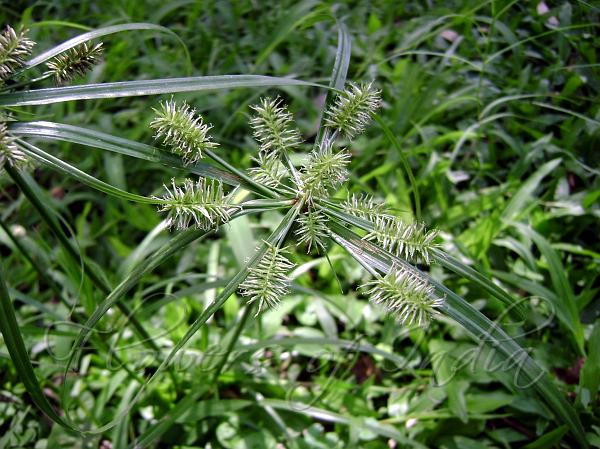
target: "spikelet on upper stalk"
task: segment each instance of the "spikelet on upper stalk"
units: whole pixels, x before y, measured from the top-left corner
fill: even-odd
[[[249,273],[244,282],[240,284],[239,291],[244,296],[249,296],[248,304],[258,301],[258,310],[255,317],[266,307],[271,308],[276,308],[279,304],[282,297],[288,293],[290,281],[287,274],[295,265],[285,257],[286,248],[280,248],[265,241],[267,248],[265,255],[260,260],[256,266],[248,268]]]
[[[308,254],[313,247],[319,252],[325,249],[325,245],[324,241],[328,234],[327,222],[328,220],[326,216],[317,210],[312,209],[307,212],[299,216],[297,220],[298,227],[294,234],[298,237],[297,243],[300,245],[306,244]]]
[[[444,300],[435,296],[433,287],[416,274],[393,265],[389,273],[383,277],[379,276],[363,285],[363,289],[367,289],[366,295],[370,296],[370,301],[383,307],[397,318],[402,324],[409,325],[415,324],[421,326],[427,324],[438,308],[443,305]]]
[[[48,72],[52,75],[57,85],[63,85],[68,83],[78,77],[83,76],[95,65],[99,63],[102,56],[103,45],[101,42],[94,45],[83,43],[60,54],[47,63]]]
[[[6,124],[4,122],[0,122],[0,170],[7,164],[18,169],[25,167],[28,163],[28,160],[26,156],[15,144],[15,138],[11,137],[8,133]]]
[[[267,98],[262,98],[259,104],[250,107],[257,113],[250,119],[250,124],[253,129],[255,139],[260,143],[260,147],[259,151],[266,156],[280,155],[284,152],[300,145],[301,141],[301,136],[299,131],[294,125],[293,116],[282,103],[282,101],[279,97],[275,99]]]
[[[200,178],[195,182],[190,179],[185,179],[182,186],[178,186],[173,178],[171,188],[165,186],[167,193],[161,198],[155,198],[163,201],[159,206],[159,212],[167,212],[167,228],[185,229],[191,226],[205,230],[216,228],[230,219],[230,214],[236,207],[228,202],[228,198],[223,194],[222,182]]]
[[[435,240],[438,234],[437,230],[426,230],[425,225],[421,223],[406,223],[394,216],[384,215],[375,217],[374,224],[374,229],[364,237],[364,239],[377,242],[383,249],[400,257],[411,260],[419,259],[429,264],[431,260],[431,251],[437,246]]]
[[[378,217],[391,215],[384,204],[375,202],[372,196],[361,194],[356,194],[348,194],[347,198],[341,205],[344,212],[351,215],[368,221],[375,222]]]
[[[155,139],[162,139],[163,144],[170,147],[171,152],[180,156],[185,164],[191,164],[196,162],[203,157],[203,152],[217,147],[218,143],[212,141],[208,133],[212,125],[203,123],[203,117],[197,113],[196,109],[192,108],[185,102],[178,106],[173,99],[161,103],[160,110],[154,109],[157,117],[150,123],[150,127],[155,129]]]
[[[266,154],[262,152],[259,152],[258,156],[251,159],[257,163],[257,166],[249,169],[249,173],[253,180],[262,185],[273,188],[277,187],[282,181],[282,179],[289,173],[281,162],[278,156]]]
[[[347,167],[350,162],[350,154],[345,150],[334,152],[330,141],[324,141],[324,143],[310,153],[308,161],[304,165],[300,177],[298,188],[308,201],[312,201],[314,197],[326,196],[329,190],[339,188],[347,179],[349,175]]]
[[[380,91],[372,87],[372,83],[359,85],[351,83],[349,87],[337,96],[334,102],[327,111],[325,117],[325,124],[326,126],[346,135],[350,139],[363,132],[370,121],[374,112],[381,106]]]
[[[30,55],[32,49],[35,44],[35,42],[25,37],[27,30],[21,29],[18,34],[11,26],[7,25],[4,31],[0,32],[0,81],[8,78],[25,65],[25,58]]]

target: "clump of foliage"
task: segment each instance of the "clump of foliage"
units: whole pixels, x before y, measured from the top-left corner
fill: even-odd
[[[0,445],[51,447],[59,445],[128,446],[341,448],[346,447],[510,447],[516,445],[579,447],[598,446],[598,326],[594,324],[598,247],[593,230],[597,227],[598,172],[592,150],[598,137],[594,10],[581,2],[558,5],[459,1],[452,7],[414,2],[353,5],[286,1],[270,4],[269,14],[248,14],[250,3],[202,9],[167,7],[151,13],[155,23],[173,22],[189,47],[172,47],[174,33],[157,25],[137,23],[99,27],[32,57],[33,35],[40,44],[68,32],[46,26],[6,27],[0,36],[0,170],[1,200],[0,330],[3,338],[0,381]],[[96,40],[124,30],[154,36],[140,46],[137,37],[106,48]],[[34,8],[30,14],[84,21],[58,2]],[[267,73],[271,75],[184,76],[193,73]],[[334,15],[347,21],[332,34],[327,22]],[[249,88],[280,90],[251,95]],[[136,97],[165,94],[163,101]]]

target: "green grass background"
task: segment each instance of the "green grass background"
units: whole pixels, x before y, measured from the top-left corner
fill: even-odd
[[[502,325],[551,375],[565,397],[576,407],[592,445],[600,447],[597,397],[600,356],[599,246],[599,136],[598,6],[594,1],[546,2],[549,11],[541,15],[540,2],[478,1],[385,2],[195,1],[2,2],[0,22],[28,26],[40,52],[91,28],[130,22],[150,22],[168,27],[184,41],[191,59],[174,37],[145,31],[114,34],[104,39],[105,59],[84,81],[105,82],[200,75],[255,74],[292,77],[327,84],[334,62],[337,40],[336,20],[346,23],[353,41],[348,80],[376,82],[385,100],[379,119],[391,129],[398,144],[394,147],[377,123],[349,145],[353,158],[349,190],[374,195],[409,220],[417,209],[421,220],[441,231],[445,248],[495,280],[528,305],[528,318],[517,322],[485,292],[434,264],[430,273]],[[478,347],[454,321],[443,319],[422,330],[404,329],[355,291],[366,274],[337,247],[328,253],[334,268],[299,251],[293,257],[302,270],[280,308],[248,323],[218,383],[211,384],[212,353],[219,353],[232,334],[243,300],[234,296],[188,346],[172,371],[162,375],[114,429],[90,438],[75,437],[49,422],[30,402],[4,348],[0,345],[0,447],[128,447],[157,428],[160,419],[178,405],[184,412],[149,444],[161,447],[259,448],[434,447],[454,448],[579,447],[555,422],[543,402],[525,389],[516,388],[504,369],[486,363],[486,352],[469,364]],[[60,247],[45,223],[7,177],[0,174],[0,219],[52,280],[44,280],[4,231],[0,230],[0,254],[27,347],[48,398],[55,406],[62,392],[64,359],[79,329],[68,323],[71,313],[48,283],[89,315],[104,297]],[[172,347],[278,219],[275,213],[234,222],[216,237],[191,245],[140,283],[125,299],[165,351]],[[135,264],[168,240],[168,233],[150,233],[162,219],[152,206],[119,201],[39,166],[31,174],[47,193],[47,203],[63,217],[63,225],[98,276],[115,286]],[[237,167],[248,167],[257,148],[247,124],[249,108],[261,95],[281,95],[295,114],[308,149],[316,134],[325,92],[316,88],[286,87],[279,90],[247,89],[174,95],[196,107],[214,127],[213,134],[225,158]],[[88,349],[64,389],[71,414],[82,427],[98,427],[129,406],[138,386],[102,347]],[[146,143],[154,142],[148,126],[160,97],[137,97],[20,108],[14,114],[21,120],[49,120],[83,126]],[[46,151],[121,189],[145,195],[160,194],[163,184],[182,173],[156,164],[68,144],[43,142]],[[117,311],[101,322],[119,356],[143,376],[151,375],[158,359],[132,337],[124,316]],[[574,301],[578,316],[567,319],[557,316],[556,303]],[[417,192],[413,191],[402,161],[407,160],[415,173]],[[585,341],[579,346],[572,330],[582,328]]]

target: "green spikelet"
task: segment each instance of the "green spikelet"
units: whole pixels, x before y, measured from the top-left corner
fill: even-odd
[[[366,295],[370,297],[370,301],[383,307],[396,317],[398,321],[405,325],[417,325],[422,326],[426,325],[439,307],[445,303],[443,299],[435,297],[433,288],[424,280],[407,270],[393,266],[389,273],[383,277],[378,276],[361,287],[367,290]]]
[[[328,191],[339,188],[347,179],[349,175],[347,167],[350,162],[350,155],[345,149],[335,153],[330,142],[326,140],[317,150],[313,150],[303,168],[298,187],[307,200],[311,201],[315,197],[321,197],[327,195]]]
[[[256,113],[249,122],[254,132],[254,137],[260,144],[260,151],[268,156],[279,154],[298,146],[301,142],[301,137],[299,132],[294,126],[293,116],[282,103],[281,99],[262,98],[259,105],[250,106]]]
[[[290,281],[287,274],[295,265],[285,257],[286,248],[279,248],[266,242],[267,250],[265,254],[257,265],[248,269],[249,273],[245,281],[240,285],[239,290],[241,295],[250,297],[248,304],[258,301],[258,307],[257,316],[265,307],[272,308],[276,308],[279,304],[282,297],[288,293]]]
[[[100,62],[102,55],[102,43],[91,45],[83,43],[73,48],[72,48],[57,56],[50,61],[46,63],[49,72],[53,77],[57,85],[63,85],[69,83],[78,77],[83,76],[97,64]]]
[[[298,239],[297,241],[299,245],[307,245],[307,253],[310,253],[311,249],[315,248],[319,253],[325,249],[324,239],[328,236],[327,217],[318,211],[310,210],[307,212],[299,216],[297,220],[298,227],[295,233]]]
[[[161,104],[160,110],[154,109],[157,117],[151,122],[150,127],[155,129],[155,139],[162,139],[163,144],[170,147],[171,152],[180,156],[185,164],[191,164],[196,162],[203,157],[203,152],[217,147],[218,143],[212,141],[208,133],[212,126],[203,122],[203,117],[199,114],[185,102],[178,106],[172,99]]]
[[[342,204],[341,206],[344,212],[351,215],[368,221],[375,222],[377,218],[382,216],[391,215],[384,204],[376,203],[373,198],[367,195],[359,194],[360,195],[353,194],[349,194],[346,200]]]
[[[394,216],[383,215],[377,217],[374,221],[374,229],[364,237],[364,239],[377,242],[383,249],[400,257],[410,260],[420,259],[429,265],[431,259],[431,250],[437,246],[435,240],[438,234],[437,230],[426,230],[425,225],[421,223],[406,223]]]
[[[167,228],[186,229],[191,226],[205,230],[216,228],[229,220],[231,211],[237,207],[230,204],[224,194],[221,182],[205,180],[201,178],[194,182],[190,179],[185,179],[182,186],[178,186],[173,178],[171,188],[165,186],[167,193],[160,199],[164,202],[159,206],[159,212],[167,212]]]
[[[5,80],[11,77],[14,73],[25,65],[25,58],[30,55],[32,48],[36,43],[25,37],[27,30],[21,29],[18,34],[13,28],[7,25],[4,31],[0,33],[0,80]]]
[[[14,168],[19,169],[26,167],[28,164],[28,160],[25,154],[20,150],[18,148],[15,143],[15,139],[8,134],[6,123],[0,122],[0,170],[7,164]]]
[[[326,126],[346,135],[350,139],[363,132],[370,121],[373,113],[381,106],[380,91],[376,89],[370,84],[352,84],[343,92],[337,96],[334,102],[326,112],[325,121]]]
[[[253,180],[262,185],[269,187],[274,188],[281,184],[282,179],[288,174],[288,172],[280,161],[279,157],[270,155],[260,152],[256,158],[252,158],[258,165],[249,169],[249,173]]]

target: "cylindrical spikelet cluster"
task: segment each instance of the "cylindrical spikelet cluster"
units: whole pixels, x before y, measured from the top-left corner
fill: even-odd
[[[87,43],[83,43],[73,48],[72,48],[57,56],[50,61],[46,63],[48,70],[57,85],[63,85],[68,83],[78,77],[83,76],[97,64],[100,62],[102,56],[103,44],[99,43],[92,45]]]
[[[259,104],[251,106],[256,114],[250,119],[250,124],[253,129],[255,139],[260,143],[260,152],[267,156],[273,153],[280,153],[298,146],[301,142],[301,136],[299,131],[294,125],[293,116],[282,103],[281,99],[262,98]]]
[[[212,141],[211,137],[208,133],[212,126],[204,123],[203,118],[196,110],[185,103],[178,105],[172,99],[161,104],[160,110],[154,109],[157,117],[149,124],[155,131],[155,139],[162,139],[162,143],[170,148],[171,152],[180,156],[185,164],[191,164],[196,162],[203,157],[203,152],[217,147],[218,143]]]
[[[253,180],[262,185],[273,188],[277,187],[282,181],[282,179],[289,173],[281,162],[279,157],[270,156],[260,152],[257,157],[252,157],[252,160],[256,162],[257,166],[249,168],[249,172]]]
[[[349,175],[347,167],[350,162],[350,154],[345,150],[341,150],[335,153],[330,142],[325,142],[319,148],[311,152],[308,160],[304,165],[300,178],[300,182],[298,186],[299,191],[310,201],[316,196],[326,196],[329,190],[339,188],[347,179]]]
[[[10,78],[14,73],[25,65],[25,58],[30,55],[32,48],[36,43],[25,37],[26,30],[22,30],[18,33],[11,27],[7,25],[4,31],[0,33],[0,81]]]
[[[380,91],[376,89],[370,84],[351,84],[349,89],[347,89],[338,95],[333,103],[326,113],[325,120],[325,125],[345,135],[350,139],[363,132],[370,121],[374,112],[381,106]]]
[[[28,160],[25,154],[19,149],[15,143],[15,139],[8,134],[6,123],[0,122],[0,170],[6,164],[16,168],[21,168],[27,165]]]
[[[243,296],[249,296],[248,304],[258,301],[258,307],[257,316],[265,307],[272,308],[276,308],[279,304],[282,297],[288,293],[290,281],[287,274],[295,265],[285,257],[286,248],[280,248],[265,241],[267,248],[265,255],[260,260],[256,266],[248,268],[249,272],[248,276],[238,289]]]
[[[370,196],[361,194],[356,194],[348,194],[347,199],[342,204],[342,209],[346,213],[365,220],[374,222],[378,217],[391,215],[387,210],[385,204],[380,203],[376,203],[374,199]]]
[[[192,226],[200,229],[207,230],[215,228],[229,220],[231,211],[236,207],[229,204],[223,192],[222,182],[210,181],[200,178],[196,182],[186,178],[180,187],[172,180],[171,188],[165,186],[167,193],[161,198],[162,202],[159,207],[159,212],[168,212],[167,223],[167,228],[186,229]]]
[[[373,303],[383,306],[389,312],[395,316],[402,324],[409,325],[415,324],[421,326],[427,324],[438,308],[442,306],[444,302],[442,298],[435,297],[433,288],[416,274],[404,269],[395,266],[383,277],[377,277],[362,287],[367,290],[366,294]]]
[[[431,259],[431,250],[437,246],[435,240],[438,234],[437,230],[426,230],[424,223],[406,223],[394,216],[384,215],[375,217],[374,224],[374,229],[363,238],[374,241],[387,251],[397,256],[410,260],[421,260],[429,265]]]
[[[298,227],[295,233],[299,245],[306,245],[308,254],[314,247],[319,253],[325,249],[325,245],[324,241],[328,234],[327,222],[328,220],[324,214],[316,210],[312,209],[300,215],[297,220]]]

